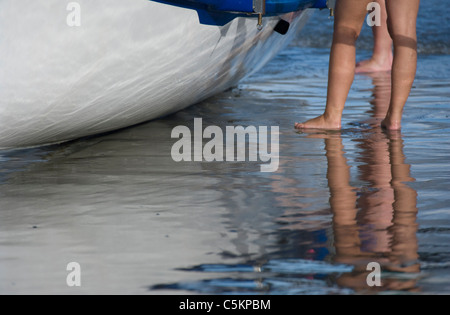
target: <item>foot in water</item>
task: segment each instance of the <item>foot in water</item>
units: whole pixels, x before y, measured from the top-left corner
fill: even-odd
[[[315,118],[307,121],[308,122],[302,123],[296,123],[295,126],[296,129],[314,129],[335,130],[340,130],[341,128],[341,121],[339,120],[328,119],[323,115],[320,116]]]

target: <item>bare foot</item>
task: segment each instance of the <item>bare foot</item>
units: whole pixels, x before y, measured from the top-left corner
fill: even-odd
[[[308,122],[302,123],[296,123],[295,126],[296,129],[316,129],[335,130],[340,130],[341,128],[341,124],[340,120],[336,121],[331,119],[326,119],[324,115],[315,118],[307,121]]]
[[[385,60],[380,61],[373,58],[369,60],[362,61],[356,64],[355,73],[366,73],[381,72],[390,71],[392,68],[393,57],[389,58],[385,58]]]
[[[387,117],[387,118],[382,121],[381,126],[384,129],[391,131],[397,131],[401,130],[401,122],[402,121],[398,120],[391,119]]]

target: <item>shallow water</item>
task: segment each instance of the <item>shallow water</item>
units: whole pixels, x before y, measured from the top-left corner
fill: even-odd
[[[450,198],[447,191],[450,186],[449,160],[450,56],[444,43],[425,42],[419,62],[418,76],[406,109],[403,133],[385,133],[378,126],[389,97],[389,75],[357,76],[348,101],[341,132],[300,133],[293,130],[293,124],[322,113],[326,88],[328,53],[327,43],[312,45],[306,34],[256,75],[242,82],[238,87],[172,116],[114,133],[50,147],[0,153],[0,293],[128,293],[149,294],[184,293],[283,294],[450,293]],[[195,117],[202,117],[204,126],[280,126],[280,167],[277,173],[261,173],[257,162],[174,162],[171,157],[171,130],[178,125],[192,127]],[[382,287],[369,288],[366,282],[368,262],[378,262],[383,266]],[[73,261],[80,263],[82,270],[82,287],[70,288],[66,286],[67,264]],[[322,12],[309,25],[327,24],[318,36],[323,39],[330,35],[330,23]],[[369,51],[364,49],[368,39],[362,39],[358,59],[368,57]]]

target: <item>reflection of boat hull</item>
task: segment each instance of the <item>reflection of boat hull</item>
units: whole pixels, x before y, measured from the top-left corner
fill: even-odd
[[[292,21],[291,31],[284,37],[272,31],[278,21],[279,17],[266,17],[262,31],[257,31],[255,18],[239,17],[224,26],[200,25],[195,11],[143,0],[129,1],[116,0],[104,1],[79,0],[81,11],[81,27],[68,27],[66,18],[70,12],[57,0],[9,0],[0,2],[0,147],[19,147],[55,143],[122,128],[175,112],[224,90],[235,84],[245,76],[259,69],[267,62],[294,37],[308,14],[303,13],[289,14],[286,18]]]

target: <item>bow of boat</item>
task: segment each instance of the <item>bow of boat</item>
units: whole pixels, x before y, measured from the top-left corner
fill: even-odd
[[[125,1],[121,0],[98,1],[78,0],[79,7],[72,8],[58,0],[5,0],[0,2],[0,114],[0,148],[22,147],[56,143],[123,128],[178,111],[235,85],[239,80],[261,68],[295,37],[309,15],[308,10],[274,14],[270,6],[266,6],[262,29],[257,29],[258,11],[246,16],[232,8],[213,7],[214,1],[187,1],[183,4],[142,0]],[[234,17],[224,24],[202,23],[198,17],[201,10],[207,10],[210,16]],[[292,25],[284,37],[273,30],[282,17]],[[314,1],[300,1],[310,8]],[[79,25],[70,23],[75,16]]]

